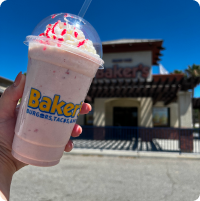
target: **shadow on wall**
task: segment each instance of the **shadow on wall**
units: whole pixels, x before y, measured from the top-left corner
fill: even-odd
[[[141,98],[140,106],[141,110],[140,114],[141,124],[139,125],[147,127],[152,127],[152,102],[151,98]]]

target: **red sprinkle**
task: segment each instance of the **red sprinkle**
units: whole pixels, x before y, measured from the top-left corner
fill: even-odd
[[[42,33],[38,36],[44,36],[44,33]]]
[[[54,34],[53,37],[54,41],[56,38],[56,36]]]
[[[58,23],[59,22],[56,22],[53,27],[52,29],[52,33],[55,34],[54,28],[55,28]]]
[[[46,47],[44,47],[43,50],[46,50]]]
[[[68,71],[67,69],[66,74],[69,74],[69,70]]]
[[[38,132],[38,129],[35,129],[34,132]]]
[[[58,47],[61,47],[61,44],[57,44]]]
[[[70,17],[73,18],[73,16]]]
[[[64,23],[65,26],[68,24]]]
[[[56,14],[55,14],[51,17],[54,18],[56,17]]]
[[[47,24],[51,27],[53,25],[49,24]]]
[[[74,35],[77,39],[78,33],[77,32],[74,32]]]
[[[79,47],[83,45],[84,45],[85,41],[84,39],[83,41],[78,43],[77,47]]]
[[[50,45],[49,41],[47,40],[46,39],[46,44]],[[50,38],[49,35],[48,38]]]
[[[67,31],[68,30],[64,29],[61,34],[63,37],[64,33],[65,35]]]
[[[53,71],[54,74],[56,71]]]
[[[67,17],[68,15],[69,14],[65,14],[64,17]]]
[[[42,40],[38,41],[43,44],[44,44],[46,43]]]
[[[59,41],[64,41],[64,39],[62,38],[58,38]]]

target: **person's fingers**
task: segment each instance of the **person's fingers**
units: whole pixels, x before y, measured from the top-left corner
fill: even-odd
[[[77,137],[82,133],[82,129],[81,126],[80,126],[77,124],[76,123],[71,134],[72,137]]]
[[[91,105],[87,103],[83,103],[80,113],[81,114],[85,114],[89,113],[92,109]]]
[[[74,146],[72,140],[69,140],[66,146],[65,145],[65,150],[63,151],[67,152],[70,152],[73,148]]]
[[[0,119],[1,117],[4,118],[11,117],[15,116],[15,109],[19,99],[21,98],[23,93],[25,82],[25,75],[21,74],[23,73],[21,71],[17,76],[13,84],[14,85],[9,86],[4,92],[0,99]]]

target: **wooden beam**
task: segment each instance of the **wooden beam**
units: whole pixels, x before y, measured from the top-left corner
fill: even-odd
[[[180,90],[180,86],[177,86],[174,93],[173,92],[174,95],[165,101],[164,105],[167,105],[174,101],[177,97],[177,94]]]
[[[175,94],[171,97],[166,101],[165,101],[164,105],[167,105],[174,101],[177,97],[177,95]]]
[[[159,78],[158,83],[157,81],[156,86],[153,92],[152,96],[154,97],[155,96],[161,82],[161,78]]]

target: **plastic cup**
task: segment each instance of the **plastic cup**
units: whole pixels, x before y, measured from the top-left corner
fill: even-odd
[[[32,36],[26,37],[26,44],[29,44],[27,75],[25,87],[15,129],[15,134],[12,147],[12,153],[15,158],[27,164],[38,166],[52,166],[58,164],[68,141],[79,114],[83,102],[86,96],[92,81],[99,67],[103,65],[103,61],[100,57],[102,56],[102,48],[100,40],[95,30],[88,22],[77,16],[69,14],[71,21],[68,18],[68,22],[82,30],[86,37],[92,41],[99,56],[65,43],[43,37],[36,36],[46,29],[46,25],[54,22],[58,20],[63,20],[66,14],[58,14],[53,18],[51,16],[42,21],[35,29]]]

